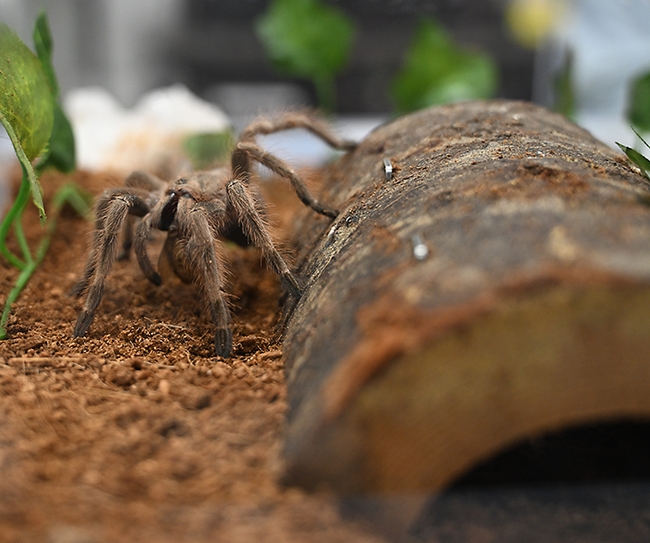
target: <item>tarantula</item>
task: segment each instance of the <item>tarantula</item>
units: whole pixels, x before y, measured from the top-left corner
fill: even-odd
[[[251,170],[254,162],[259,163],[290,182],[300,200],[317,213],[333,218],[339,213],[316,200],[293,170],[284,162],[261,148],[256,142],[256,136],[296,128],[305,128],[337,150],[354,149],[355,143],[337,138],[325,123],[310,115],[301,113],[287,113],[274,120],[258,120],[245,127],[231,156],[231,166],[195,173],[168,183],[144,172],[134,172],[126,179],[124,187],[110,189],[98,198],[96,205],[96,225],[86,266],[81,278],[72,291],[74,295],[86,297],[74,329],[75,337],[85,336],[103,295],[105,281],[116,259],[126,259],[132,249],[145,276],[157,286],[163,281],[149,259],[145,248],[154,230],[168,232],[160,256],[183,281],[198,283],[216,330],[214,343],[217,356],[229,357],[232,349],[232,335],[229,312],[222,290],[222,266],[215,243],[218,238],[229,239],[241,245],[253,245],[260,249],[266,262],[279,277],[285,289],[295,298],[301,295],[300,286],[285,261],[274,246],[264,220],[266,209],[258,191],[251,183]],[[122,251],[118,252],[118,239],[121,235]]]

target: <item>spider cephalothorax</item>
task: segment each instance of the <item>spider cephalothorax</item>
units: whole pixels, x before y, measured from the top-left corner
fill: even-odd
[[[268,264],[279,276],[286,290],[293,296],[300,297],[299,285],[286,263],[275,247],[264,221],[265,208],[257,189],[250,183],[252,162],[258,162],[290,182],[301,201],[315,211],[329,217],[336,217],[337,211],[316,201],[299,177],[286,163],[259,147],[255,141],[255,136],[295,128],[306,128],[336,149],[348,150],[354,147],[354,143],[337,139],[325,124],[307,114],[288,113],[275,120],[258,120],[244,129],[231,157],[231,167],[198,172],[169,183],[142,172],[135,172],[127,178],[124,187],[107,190],[96,202],[96,227],[85,271],[74,289],[76,296],[87,293],[74,330],[75,337],[83,336],[91,324],[103,293],[105,280],[115,260],[127,257],[132,249],[146,278],[159,286],[161,278],[148,257],[146,248],[153,230],[166,231],[167,235],[161,255],[180,278],[198,284],[216,329],[215,348],[217,355],[228,357],[233,346],[229,312],[222,290],[222,266],[215,245],[218,238],[230,239],[240,244],[250,244],[259,248]],[[122,237],[122,252],[118,254],[118,239]]]

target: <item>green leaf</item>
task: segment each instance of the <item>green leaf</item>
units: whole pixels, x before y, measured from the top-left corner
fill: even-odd
[[[636,127],[642,131],[646,132],[650,131],[650,73],[646,73],[633,80],[630,91],[630,100],[627,113],[629,121]]]
[[[210,168],[223,161],[228,157],[234,146],[235,140],[233,133],[230,131],[215,133],[203,133],[193,134],[187,137],[183,142],[183,148],[190,160],[194,169],[201,170]]]
[[[54,120],[47,153],[37,167],[42,171],[51,166],[62,172],[69,172],[75,169],[76,163],[76,154],[74,134],[70,123],[58,102],[59,92],[59,87],[52,61],[53,44],[46,13],[41,11],[36,21],[33,34],[36,52],[42,68],[48,80],[52,95]]]
[[[320,94],[318,98],[330,100],[328,87],[332,85],[334,77],[347,64],[354,36],[354,26],[350,18],[341,11],[318,0],[272,0],[268,10],[256,23],[256,31],[276,69],[291,76],[308,78],[314,81]]]
[[[44,73],[37,58],[32,52],[7,25],[0,23],[0,91],[0,112],[5,122],[11,126],[19,144],[30,161],[36,158],[44,149],[48,143],[53,123],[53,107],[51,91]]]
[[[404,66],[391,85],[391,93],[399,111],[403,112],[412,111],[433,105],[457,101],[488,98],[493,96],[496,90],[498,77],[494,62],[487,54],[465,50],[458,46],[438,23],[431,19],[425,19],[420,21],[413,41],[408,50]]]
[[[76,151],[74,133],[71,125],[69,121],[58,102],[54,102],[54,122],[49,145],[46,154],[38,165],[38,169],[42,171],[48,167],[53,167],[59,171],[66,173],[73,171],[76,166]]]
[[[647,178],[650,179],[650,160],[643,155],[639,152],[634,149],[617,142],[616,143],[631,161],[639,167]]]
[[[30,185],[33,198],[43,221],[45,217],[41,188],[31,162],[45,150],[51,135],[54,120],[53,101],[51,91],[39,61],[33,53],[7,25],[0,22],[0,121],[7,131]]]
[[[37,56],[39,60],[44,73],[47,78],[54,99],[58,99],[59,93],[59,88],[52,62],[52,58],[53,44],[49,27],[46,13],[42,11],[38,14],[33,33],[33,38]]]

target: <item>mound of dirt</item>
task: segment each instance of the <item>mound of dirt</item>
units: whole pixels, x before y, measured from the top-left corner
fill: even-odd
[[[259,251],[224,245],[234,324],[234,352],[230,360],[213,356],[213,326],[199,311],[194,287],[167,276],[160,288],[152,285],[133,261],[117,262],[108,280],[104,297],[86,338],[71,337],[79,302],[67,295],[83,269],[91,225],[71,212],[63,213],[47,257],[15,305],[8,325],[9,339],[0,342],[0,542],[98,543],[127,541],[166,542],[250,541],[369,542],[379,540],[360,526],[341,518],[334,501],[324,495],[312,495],[279,486],[280,448],[286,409],[282,352],[276,327],[282,291],[274,274],[261,267]],[[297,200],[284,186],[275,186],[270,193],[276,203],[271,213],[278,234],[290,222]],[[117,175],[77,172],[72,180],[94,194],[122,182]],[[3,302],[18,274],[4,262],[0,266],[0,290]],[[24,225],[34,247],[43,230],[31,205]],[[47,198],[68,178],[51,174],[43,178]]]

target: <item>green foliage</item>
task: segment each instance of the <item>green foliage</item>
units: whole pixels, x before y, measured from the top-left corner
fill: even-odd
[[[314,82],[321,107],[330,111],[334,109],[335,103],[334,83],[336,74],[342,70],[348,61],[355,32],[353,23],[343,12],[318,0],[273,0],[265,14],[257,21],[256,31],[276,69],[291,76],[306,78]]]
[[[630,91],[630,100],[627,115],[630,122],[642,132],[650,132],[650,73],[646,73],[633,80]]]
[[[636,150],[617,142],[616,143],[626,155],[629,159],[632,162],[639,167],[644,175],[650,180],[650,160]],[[650,149],[650,147],[646,141],[635,130],[635,132],[643,144]]]
[[[26,261],[20,269],[20,273],[13,288],[8,294],[0,320],[0,339],[5,339],[7,334],[6,326],[13,303],[16,301],[45,256],[55,232],[58,218],[64,206],[69,205],[80,215],[88,219],[92,216],[91,208],[92,197],[73,183],[66,183],[55,194],[52,201],[52,213],[47,222],[45,234],[41,240],[33,256],[28,251]],[[23,236],[22,245],[26,243]]]
[[[8,25],[0,23],[0,103],[0,119],[10,138],[30,185],[34,202],[44,220],[45,214],[42,199],[42,192],[31,162],[38,157],[46,148],[52,131],[54,116],[54,104],[47,78],[41,67],[39,60]]]
[[[37,57],[40,63],[40,66],[50,86],[51,92],[55,99],[59,97],[59,88],[52,61],[52,56],[53,44],[46,14],[42,12],[38,15],[33,32],[33,38]]]
[[[647,132],[650,131],[650,73],[646,73],[641,75],[632,81],[630,90],[629,101],[627,116],[632,125],[632,128],[639,139],[645,147],[650,148],[648,144],[639,133],[639,131]],[[637,150],[616,142],[631,162],[638,166],[646,177],[650,180],[650,160]]]
[[[74,134],[70,123],[58,102],[54,106],[54,120],[53,127],[47,151],[38,165],[38,170],[43,171],[48,167],[52,167],[59,171],[66,173],[73,171],[76,166],[76,154]]]
[[[235,141],[234,134],[230,131],[216,133],[200,133],[191,135],[183,141],[183,149],[189,158],[194,169],[200,170],[207,169],[225,161],[234,147]]]
[[[432,19],[423,19],[419,24],[413,41],[408,50],[404,66],[394,81],[391,90],[394,101],[399,112],[407,112],[433,105],[465,100],[489,98],[493,96],[497,87],[498,75],[494,62],[487,54],[465,50],[455,43],[440,25]]]
[[[52,62],[52,55],[53,45],[45,12],[41,12],[36,21],[33,38],[38,59],[51,89],[53,106],[53,125],[46,154],[38,164],[41,171],[51,166],[62,172],[70,172],[75,168],[76,158],[74,135],[70,123],[62,109],[59,102],[59,87]]]
[[[12,265],[20,270],[18,279],[7,297],[0,321],[0,340],[6,336],[6,325],[12,305],[44,257],[55,230],[57,216],[65,203],[69,203],[81,213],[85,214],[91,209],[87,199],[75,185],[66,185],[56,193],[52,204],[54,215],[48,222],[46,232],[35,252],[31,251],[22,227],[22,217],[31,195],[44,223],[46,219],[41,187],[37,178],[44,169],[51,166],[64,171],[71,171],[75,166],[74,136],[70,125],[58,103],[58,85],[51,62],[52,42],[45,14],[41,14],[36,21],[34,39],[37,57],[8,26],[0,23],[0,120],[9,135],[23,170],[23,176],[17,196],[0,225],[0,253]],[[7,247],[7,238],[12,228],[20,253],[20,257]]]
[[[44,73],[38,59],[20,39],[15,32],[3,23],[0,23],[0,50],[3,54],[0,58],[0,113],[4,127],[8,125],[17,139],[11,142],[20,146],[29,160],[34,160],[44,149],[48,142],[53,122],[53,110],[51,93]]]
[[[568,52],[565,57],[564,63],[561,69],[557,74],[554,80],[555,102],[555,110],[569,119],[574,119],[576,108],[576,101],[573,83],[573,69],[574,61],[572,52]]]

